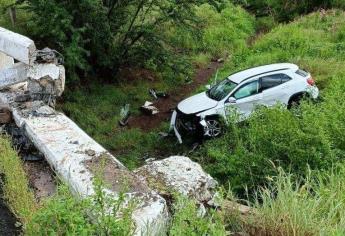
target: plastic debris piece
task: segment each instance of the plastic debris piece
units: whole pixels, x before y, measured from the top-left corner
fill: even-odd
[[[128,122],[130,115],[130,104],[124,104],[126,105],[122,107],[120,111],[120,118],[119,123],[121,126],[125,126],[129,123]]]
[[[146,101],[142,107],[141,108],[142,112],[148,115],[154,115],[159,113],[159,112],[158,108],[154,107],[152,102]]]

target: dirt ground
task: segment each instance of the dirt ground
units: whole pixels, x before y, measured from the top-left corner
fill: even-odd
[[[164,121],[169,121],[172,111],[177,105],[180,101],[187,97],[192,93],[199,87],[207,84],[207,83],[211,77],[222,64],[216,61],[212,61],[207,67],[197,69],[193,77],[193,82],[189,84],[182,86],[178,89],[173,91],[168,91],[169,96],[166,98],[160,98],[155,101],[152,101],[154,106],[158,108],[160,112],[152,116],[143,114],[136,116],[129,117],[128,128],[139,128],[144,131],[150,131],[158,127]]]
[[[56,184],[54,172],[53,172],[48,164],[45,160],[40,160],[42,161],[25,161],[24,164],[24,169],[28,177],[30,187],[34,190],[35,197],[37,201],[43,200],[42,199],[53,195],[56,191]]]

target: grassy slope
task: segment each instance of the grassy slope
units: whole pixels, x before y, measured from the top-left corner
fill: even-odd
[[[9,205],[13,213],[25,224],[29,222],[36,208],[36,203],[33,194],[33,192],[29,189],[27,180],[26,175],[22,167],[22,162],[15,151],[12,149],[11,144],[8,138],[0,135],[0,174],[4,175],[4,184],[3,188],[4,192],[4,197],[6,201]]]

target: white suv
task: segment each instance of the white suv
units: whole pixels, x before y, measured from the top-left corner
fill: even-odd
[[[231,75],[206,91],[187,98],[179,103],[171,118],[171,129],[173,129],[180,143],[182,143],[182,134],[200,133],[205,136],[216,137],[222,133],[221,119],[227,122],[227,118],[230,112],[237,110],[240,114],[242,119],[246,119],[253,111],[256,105],[272,106],[278,103],[285,104],[288,108],[300,101],[302,97],[306,95],[314,99],[319,96],[319,91],[314,81],[309,73],[302,70],[296,65],[287,63],[279,63],[252,68]]]

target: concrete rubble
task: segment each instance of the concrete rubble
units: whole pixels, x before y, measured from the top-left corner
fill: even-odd
[[[161,160],[151,162],[134,171],[138,175],[145,181],[146,181],[151,188],[163,195],[171,194],[171,192],[177,192],[195,199],[201,203],[206,203],[213,199],[216,192],[217,183],[210,175],[206,173],[198,163],[191,161],[188,157],[180,156],[171,156],[171,157]]]

